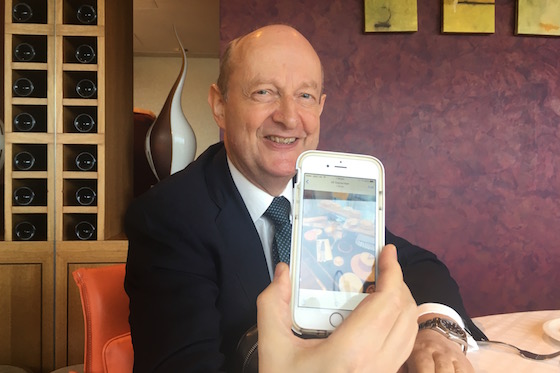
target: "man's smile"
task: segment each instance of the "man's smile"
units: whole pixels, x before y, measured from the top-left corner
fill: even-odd
[[[281,144],[291,144],[295,142],[297,138],[293,137],[287,137],[270,136],[266,136],[267,139],[273,142]]]

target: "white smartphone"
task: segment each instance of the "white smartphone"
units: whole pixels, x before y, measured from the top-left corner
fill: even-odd
[[[294,182],[294,198],[292,244],[290,266],[292,286],[292,298],[291,302],[293,329],[299,335],[320,337],[329,335],[370,292],[374,291],[377,274],[376,259],[385,242],[384,181],[384,168],[381,162],[372,156],[322,151],[308,151],[301,154],[297,161],[297,175]]]

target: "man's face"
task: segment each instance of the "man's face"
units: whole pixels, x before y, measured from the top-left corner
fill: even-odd
[[[224,139],[229,158],[238,169],[254,184],[271,194],[280,193],[295,172],[295,165],[297,158],[303,151],[316,148],[319,140],[320,118],[325,98],[322,94],[322,73],[319,59],[307,41],[298,34],[301,40],[291,35],[286,36],[281,33],[275,36],[264,33],[249,40],[239,47],[234,56],[234,69],[228,83],[227,101],[223,102],[223,120],[217,120],[224,133]]]

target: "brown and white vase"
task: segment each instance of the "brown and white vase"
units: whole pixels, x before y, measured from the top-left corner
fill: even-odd
[[[150,127],[146,135],[145,150],[147,159],[151,169],[158,180],[159,181],[176,172],[181,170],[194,160],[196,149],[196,138],[193,130],[182,110],[181,98],[187,70],[187,59],[185,50],[178,35],[176,30],[174,31],[182,53],[182,66],[179,75],[172,88],[160,113]]]

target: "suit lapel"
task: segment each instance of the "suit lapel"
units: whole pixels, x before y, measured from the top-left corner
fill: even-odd
[[[270,283],[270,279],[261,241],[245,205],[232,179],[227,163],[225,150],[222,144],[222,149],[218,151],[205,171],[206,182],[209,188],[209,192],[214,201],[219,208],[219,212],[215,219],[218,229],[222,234],[224,242],[222,249],[223,258],[233,264],[240,281],[250,302],[254,302],[258,294]]]

